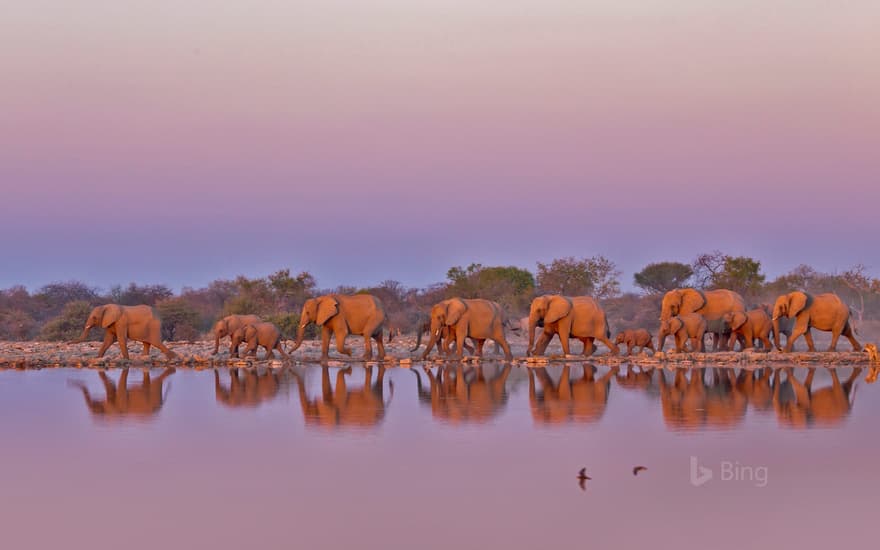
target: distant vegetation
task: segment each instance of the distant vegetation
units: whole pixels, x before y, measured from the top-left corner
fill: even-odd
[[[413,328],[419,316],[435,302],[453,296],[486,298],[500,302],[511,319],[526,315],[533,296],[546,293],[595,296],[603,304],[614,329],[657,326],[661,294],[676,287],[727,288],[740,292],[750,305],[772,302],[777,295],[799,288],[813,293],[836,292],[850,306],[857,322],[880,319],[880,280],[869,277],[861,264],[839,274],[820,273],[805,264],[769,282],[761,271],[761,261],[747,257],[733,257],[716,251],[699,255],[691,264],[664,262],[647,265],[632,278],[640,293],[621,293],[621,273],[612,261],[602,256],[557,259],[547,264],[538,263],[536,273],[514,266],[456,266],[448,269],[446,282],[423,288],[408,288],[391,279],[373,287],[320,289],[314,277],[306,271],[293,276],[288,268],[263,278],[218,280],[203,288],[184,288],[178,295],[165,285],[140,285],[116,286],[104,291],[76,281],[49,284],[32,293],[20,285],[0,291],[0,340],[69,340],[79,335],[91,306],[111,302],[128,305],[147,304],[155,307],[162,318],[165,340],[191,340],[200,338],[217,318],[231,313],[256,313],[277,324],[288,338],[294,336],[302,303],[309,297],[329,292],[369,292],[382,298],[392,326],[406,332]]]

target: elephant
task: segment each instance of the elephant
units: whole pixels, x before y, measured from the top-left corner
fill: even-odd
[[[728,350],[728,343],[731,333],[730,325],[721,318],[717,318],[719,319],[707,320],[706,335],[711,334],[713,343],[712,348],[713,352]]]
[[[562,367],[559,383],[555,383],[545,368],[529,368],[529,398],[533,419],[540,424],[559,424],[572,421],[587,423],[597,422],[604,415],[609,397],[611,379],[620,371],[616,365],[598,379],[595,378],[596,366],[584,364],[582,376],[578,379],[571,381],[571,367],[567,364]],[[540,382],[542,389],[540,395],[536,390],[535,378]]]
[[[699,314],[692,313],[674,316],[661,322],[660,330],[658,336],[658,351],[662,351],[666,336],[670,335],[674,335],[676,347],[676,352],[680,353],[685,351],[684,345],[689,338],[691,345],[691,352],[704,352],[704,336],[706,331],[707,321]]]
[[[775,344],[777,348],[781,349],[778,337],[780,330],[778,320],[787,317],[795,319],[794,329],[784,348],[785,352],[791,352],[794,344],[799,337],[803,335],[811,352],[815,350],[810,329],[814,328],[832,333],[832,339],[828,351],[836,351],[837,342],[841,334],[849,340],[854,351],[861,351],[861,346],[855,338],[850,318],[850,310],[846,305],[837,295],[832,293],[821,294],[814,296],[806,292],[796,291],[778,297],[774,305],[772,318],[775,331]]]
[[[699,313],[708,321],[720,319],[724,313],[735,311],[746,311],[745,304],[742,296],[733,291],[723,289],[706,291],[689,288],[671,290],[665,294],[662,300],[660,321],[666,320],[676,315],[692,313]],[[662,350],[665,338],[659,342],[658,348]]]
[[[263,374],[259,374],[256,369],[242,369],[244,374],[242,379],[239,368],[229,368],[230,383],[228,389],[221,384],[219,372],[214,369],[215,387],[215,398],[217,402],[231,408],[252,408],[276,398],[281,387],[278,374],[271,369],[267,369]]]
[[[431,337],[421,358],[426,359],[435,344],[441,336],[443,327],[447,327],[450,333],[455,333],[456,349],[456,358],[462,358],[465,339],[470,338],[476,342],[476,354],[481,357],[483,343],[488,339],[492,339],[502,347],[506,359],[511,361],[512,355],[504,334],[504,316],[500,306],[494,302],[482,299],[470,299],[452,298],[435,304],[431,310]]]
[[[290,351],[292,353],[300,347],[304,338],[304,329],[312,322],[321,327],[322,344],[321,351],[321,360],[326,361],[329,356],[329,346],[331,334],[335,337],[337,350],[341,354],[351,356],[351,349],[344,346],[347,334],[360,335],[364,337],[364,360],[372,359],[371,339],[376,340],[379,361],[385,358],[385,350],[382,338],[386,317],[382,300],[370,294],[345,295],[337,294],[329,294],[307,300],[303,306],[295,344]]]
[[[376,426],[384,419],[385,411],[393,399],[394,385],[389,381],[390,396],[387,403],[384,399],[384,380],[385,368],[380,364],[375,384],[372,380],[373,366],[365,367],[365,380],[362,388],[355,390],[348,390],[346,376],[352,372],[351,366],[340,370],[336,374],[335,388],[331,386],[328,366],[322,366],[322,394],[320,399],[308,399],[303,378],[293,370],[292,373],[297,382],[299,398],[304,419],[307,426],[316,426],[324,428],[351,427],[365,428]]]
[[[731,330],[728,347],[732,351],[738,338],[743,338],[743,350],[753,348],[755,338],[761,341],[765,350],[769,352],[772,348],[769,337],[772,326],[770,317],[763,308],[756,308],[745,313],[741,312],[729,312],[723,315],[723,321],[730,326]]]
[[[125,306],[114,304],[107,304],[93,308],[88,318],[81,336],[75,343],[84,342],[93,327],[100,326],[105,329],[104,341],[98,353],[99,359],[103,356],[114,341],[118,341],[123,359],[129,359],[127,344],[128,339],[144,343],[143,355],[148,356],[152,345],[161,350],[169,360],[178,356],[163,344],[161,337],[161,321],[155,315],[152,307],[144,305],[132,306]]]
[[[215,347],[213,353],[215,356],[219,351],[220,340],[227,336],[231,336],[237,330],[245,325],[258,323],[263,320],[257,315],[229,315],[217,321],[213,328],[213,332],[215,339]],[[230,355],[237,356],[237,349],[230,346]]]
[[[640,353],[646,348],[650,349],[653,353],[654,347],[651,334],[645,329],[633,329],[622,331],[618,333],[615,340],[615,344],[626,344],[628,349],[626,355],[630,357],[634,348],[638,347]]]
[[[848,415],[854,403],[854,391],[855,383],[862,370],[861,368],[854,368],[850,376],[844,383],[840,382],[836,369],[827,369],[832,379],[832,386],[815,390],[811,389],[816,367],[809,368],[807,376],[803,384],[798,380],[790,366],[785,369],[786,377],[785,383],[781,381],[780,371],[784,369],[777,369],[774,375],[773,405],[781,425],[796,428],[805,428],[814,425],[830,426],[841,423]]]
[[[449,327],[443,326],[440,334],[437,338],[437,344],[438,349],[442,355],[447,355],[452,347],[455,343],[455,336],[454,332],[450,332]],[[430,333],[431,318],[430,315],[420,315],[417,322],[417,339],[416,344],[409,352],[416,352],[421,346],[423,334]],[[476,349],[465,341],[464,348],[470,355]]]
[[[635,366],[628,364],[624,376],[618,373],[614,375],[617,385],[623,389],[630,390],[640,390],[649,394],[653,392],[654,388],[653,384],[654,373],[655,369],[652,367],[646,367],[638,366],[638,371],[635,370]]]
[[[433,418],[455,424],[467,422],[483,423],[493,419],[504,407],[509,399],[505,384],[513,367],[508,363],[487,378],[483,366],[466,367],[460,363],[455,365],[446,365],[438,368],[436,378],[430,368],[424,369],[429,381],[429,391],[424,390],[422,379],[417,370],[411,369],[417,378],[417,388],[420,403],[431,406]]]
[[[264,347],[266,351],[266,360],[270,360],[274,359],[274,355],[273,350],[277,350],[284,360],[290,359],[287,353],[285,352],[281,343],[281,332],[273,323],[267,322],[260,322],[253,324],[248,324],[239,328],[231,334],[232,340],[233,357],[238,357],[238,348],[243,341],[247,343],[245,354],[255,357],[258,346]]]
[[[142,384],[133,388],[128,387],[127,383],[129,368],[122,369],[117,388],[104,370],[98,373],[104,386],[106,398],[102,401],[93,399],[86,385],[80,381],[70,381],[69,384],[81,390],[86,404],[91,413],[96,417],[105,419],[130,417],[143,420],[149,419],[157,414],[162,407],[168,395],[167,389],[163,391],[164,381],[176,371],[173,367],[168,367],[153,381],[148,369],[144,369]]]
[[[583,356],[590,356],[594,351],[594,340],[598,340],[606,345],[614,355],[619,353],[619,347],[609,339],[611,335],[605,312],[593,298],[586,296],[569,297],[560,295],[544,295],[534,299],[531,304],[529,318],[529,339],[527,355],[542,355],[555,335],[559,336],[563,354],[570,355],[569,338],[580,339],[584,344]],[[535,342],[535,328],[543,324],[543,332]]]

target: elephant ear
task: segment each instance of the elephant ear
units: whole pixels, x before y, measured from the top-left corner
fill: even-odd
[[[747,322],[747,317],[744,313],[740,312],[735,312],[731,317],[729,323],[732,330],[738,330]]]
[[[448,327],[456,324],[467,309],[467,305],[460,299],[453,299],[448,301],[446,308],[446,318],[445,322]]]
[[[253,338],[255,335],[257,331],[256,327],[252,325],[247,325],[244,329],[244,335],[245,339],[249,340]]]
[[[788,317],[795,317],[802,311],[812,303],[812,296],[805,292],[796,291],[789,294],[788,297]]]
[[[122,315],[122,310],[121,306],[113,304],[104,306],[101,325],[104,329],[108,328],[115,323],[118,322]]]
[[[315,321],[317,325],[322,325],[338,313],[338,300],[333,296],[325,296],[320,301],[317,308],[317,315]]]
[[[698,289],[688,288],[681,291],[682,295],[682,301],[680,309],[680,313],[691,313],[701,310],[706,304],[706,298],[704,293]]]
[[[674,334],[680,331],[684,324],[680,317],[677,316],[672,318],[669,322],[669,333]]]
[[[544,319],[545,323],[555,323],[570,313],[572,309],[572,302],[567,298],[563,296],[555,296],[550,299],[550,304]]]

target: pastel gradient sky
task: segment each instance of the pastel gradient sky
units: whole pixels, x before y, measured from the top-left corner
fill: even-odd
[[[322,286],[374,283],[390,277],[414,286],[442,280],[449,265],[477,262],[526,266],[560,256],[604,254],[619,263],[628,285],[633,273],[649,261],[682,260],[712,249],[759,257],[771,276],[805,262],[828,271],[864,262],[876,276],[880,195],[880,2],[797,0],[605,0],[601,1],[437,0],[310,1],[160,0],[97,1],[3,0],[0,40],[0,243],[4,256],[0,287],[78,278],[100,286],[133,281],[193,286],[237,274],[262,275],[282,267],[312,270]]]

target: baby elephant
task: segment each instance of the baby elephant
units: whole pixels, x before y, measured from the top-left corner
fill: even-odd
[[[772,322],[770,317],[764,309],[760,308],[756,308],[745,313],[741,312],[731,312],[724,314],[723,319],[731,326],[731,333],[728,347],[732,352],[737,338],[741,338],[743,342],[743,349],[752,348],[756,339],[761,341],[765,351],[769,352],[772,348],[769,337],[772,327]]]
[[[691,352],[704,352],[704,337],[707,327],[707,323],[704,317],[700,314],[692,313],[676,316],[661,322],[660,331],[658,337],[658,341],[662,343],[667,335],[674,335],[676,346],[676,351],[680,353],[686,351],[684,346],[687,340],[691,339]]]
[[[284,350],[281,344],[281,334],[278,328],[274,324],[267,322],[260,322],[243,326],[232,333],[232,357],[238,357],[238,348],[243,341],[247,343],[245,354],[256,357],[257,348],[262,345],[266,350],[266,360],[274,359],[273,350],[277,350],[285,360],[289,360],[289,356]]]
[[[655,351],[650,332],[644,329],[632,329],[622,331],[618,333],[615,342],[617,344],[627,344],[627,355],[631,355],[634,348],[638,346],[640,354],[646,348]]]

